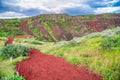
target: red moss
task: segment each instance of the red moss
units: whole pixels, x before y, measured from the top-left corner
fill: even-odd
[[[55,57],[52,55],[50,55],[42,54],[39,50],[31,49],[31,52],[28,59],[24,61],[17,63],[16,68],[20,75],[24,76],[26,79],[27,80],[101,80],[103,79],[99,76],[90,72],[86,67],[77,67],[73,65],[70,64],[64,60],[59,57]]]

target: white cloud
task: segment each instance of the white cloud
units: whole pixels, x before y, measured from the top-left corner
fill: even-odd
[[[99,1],[95,3],[99,5],[104,5],[108,7],[112,7],[115,3],[119,2],[119,0],[104,0],[102,1],[103,2]]]
[[[63,9],[71,8],[80,7],[85,10],[91,7],[87,4],[85,3],[91,0],[62,0],[64,1],[58,0],[14,0],[14,2],[9,3],[11,2],[7,3],[9,2],[3,2],[6,4],[19,7],[22,8],[20,9],[21,13],[23,10],[21,9],[27,10],[31,9],[35,9],[42,10],[49,12],[60,13],[63,11],[65,10]]]
[[[79,6],[80,10],[84,10],[88,9],[88,10],[92,8],[88,5],[84,4],[79,4],[69,3],[65,4],[67,5],[62,5],[52,9],[53,12],[58,13],[64,12],[64,10],[74,8],[78,8]]]
[[[103,13],[110,13],[115,12],[119,10],[120,10],[120,7],[106,7],[102,8],[96,8],[98,9],[94,10],[94,13],[98,14]]]
[[[0,13],[0,19],[4,19],[13,18],[20,18],[29,17],[24,14],[15,12],[9,11],[7,12]]]

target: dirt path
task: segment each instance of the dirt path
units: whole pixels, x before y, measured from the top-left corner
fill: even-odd
[[[70,64],[61,58],[60,57],[56,57],[52,55],[47,55],[42,53],[38,50],[34,49],[30,49],[30,53],[29,58],[24,61],[20,62],[16,64],[16,68],[20,75],[24,76],[26,80],[101,80],[103,79],[99,76],[95,74],[90,72],[86,67],[77,67],[71,64]]]

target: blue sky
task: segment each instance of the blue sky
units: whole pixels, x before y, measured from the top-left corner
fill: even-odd
[[[93,14],[110,13],[120,13],[120,0],[0,0],[0,19],[11,18],[20,18],[32,16],[43,14],[56,14],[65,13],[71,15],[76,15]]]

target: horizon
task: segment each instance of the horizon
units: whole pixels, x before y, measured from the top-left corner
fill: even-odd
[[[68,0],[64,1],[54,0],[48,1],[50,0],[13,0],[15,1],[9,0],[0,0],[0,19],[4,19],[19,18],[24,18],[29,17],[42,15],[47,14],[67,14],[71,16],[85,15],[89,15],[91,14],[95,15],[98,14],[111,13],[115,14],[113,13],[120,13],[120,0],[101,0],[103,1],[95,0],[79,0],[81,1]]]

